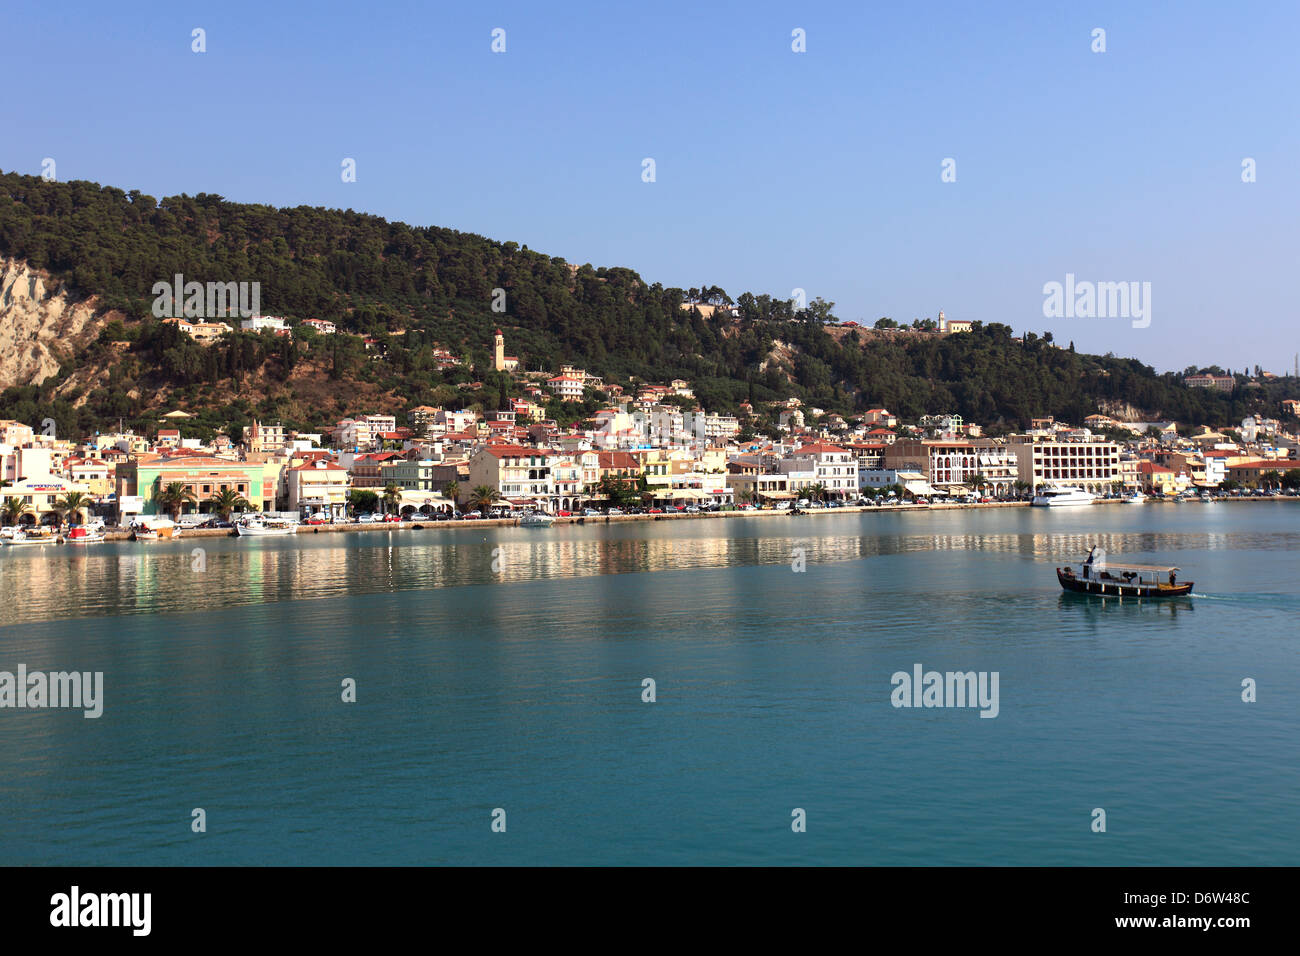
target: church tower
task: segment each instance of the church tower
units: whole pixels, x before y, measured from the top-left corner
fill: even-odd
[[[504,371],[506,366],[504,348],[504,336],[499,328],[495,331],[494,348],[494,368],[498,371]]]

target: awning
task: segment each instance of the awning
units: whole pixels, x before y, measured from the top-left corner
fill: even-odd
[[[757,492],[758,497],[780,500],[791,500],[797,497],[794,493],[786,492]]]
[[[667,489],[662,492],[656,492],[654,497],[665,497],[697,500],[705,497],[705,493],[697,489],[679,488]]]

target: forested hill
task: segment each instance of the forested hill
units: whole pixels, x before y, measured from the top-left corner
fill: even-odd
[[[1018,342],[1006,325],[994,324],[966,334],[847,332],[833,327],[832,304],[815,300],[799,311],[788,301],[746,293],[735,298],[740,315],[704,316],[681,307],[685,301],[733,302],[720,287],[686,290],[645,283],[632,269],[580,267],[521,246],[437,227],[418,227],[350,211],[237,204],[210,193],[161,199],[86,182],[54,183],[37,177],[0,173],[0,254],[65,280],[78,295],[95,296],[105,327],[98,340],[64,357],[61,372],[37,386],[8,389],[0,399],[0,418],[50,413],[69,427],[90,428],[112,419],[148,419],[161,402],[180,404],[217,425],[236,390],[241,397],[230,419],[277,413],[305,426],[372,409],[344,405],[382,400],[392,407],[449,399],[453,386],[473,376],[486,383],[484,401],[517,387],[491,374],[486,348],[499,325],[523,369],[552,369],[571,361],[612,381],[689,379],[705,408],[722,411],[791,395],[844,414],[882,405],[903,416],[952,412],[980,422],[1022,425],[1040,414],[1077,422],[1106,403],[1131,406],[1146,415],[1196,424],[1233,422],[1254,411],[1277,414],[1280,398],[1293,394],[1294,381],[1224,393],[1183,387],[1179,375],[1160,375],[1135,360],[1078,354],[1031,333]],[[198,282],[259,282],[264,314],[332,320],[347,332],[381,338],[387,348],[383,362],[366,362],[356,338],[299,350],[251,335],[202,351],[151,319],[154,284],[178,274]],[[434,343],[475,359],[474,369],[439,371],[429,356]],[[330,376],[335,401],[323,408],[303,385],[307,375]],[[505,314],[493,313],[493,289],[505,289]],[[110,340],[132,342],[128,352],[109,348]]]

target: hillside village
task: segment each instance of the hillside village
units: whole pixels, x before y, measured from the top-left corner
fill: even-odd
[[[1125,422],[1098,413],[1073,424],[1041,417],[1025,432],[987,437],[981,424],[941,411],[907,422],[881,407],[852,418],[807,405],[796,397],[724,415],[698,406],[689,381],[612,383],[573,365],[547,370],[525,371],[498,328],[491,349],[493,371],[510,375],[522,393],[490,411],[417,405],[404,415],[366,414],[340,418],[327,432],[303,433],[276,422],[255,421],[238,442],[223,434],[207,442],[182,435],[190,414],[178,408],[162,415],[149,435],[120,431],[64,438],[16,421],[0,421],[0,520],[7,524],[76,521],[94,516],[126,526],[136,515],[212,515],[229,520],[232,511],[278,512],[311,522],[345,522],[360,514],[429,519],[486,515],[700,511],[737,508],[787,508],[799,500],[833,506],[879,499],[919,502],[1015,499],[1047,487],[1076,487],[1101,495],[1135,492],[1158,496],[1240,489],[1295,489],[1300,483],[1296,400],[1283,403],[1288,420],[1262,419],[1192,429],[1171,421]],[[575,402],[597,397],[596,412],[563,428],[545,413],[554,401]],[[213,342],[233,329],[220,323],[193,323],[169,319],[197,342]],[[246,319],[247,330],[290,336],[294,327],[277,316]],[[1232,387],[1208,374],[1186,384],[1195,387]],[[462,359],[440,347],[437,360],[453,367]],[[305,320],[317,334],[335,334],[331,324]],[[763,435],[753,428],[760,419],[768,424]]]

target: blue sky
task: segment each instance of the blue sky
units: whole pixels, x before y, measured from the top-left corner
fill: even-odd
[[[1288,371],[1300,346],[1295,286],[1300,195],[1299,4],[1291,3],[737,3],[323,3],[14,4],[6,12],[5,66],[12,88],[0,143],[0,168],[38,174],[44,157],[55,158],[59,180],[87,179],[155,195],[212,192],[240,201],[359,209],[419,225],[434,224],[518,242],[573,262],[632,267],[650,281],[788,296],[795,287],[833,301],[845,320],[949,316],[1051,332],[1083,350],[1134,355],[1162,370],[1200,363]],[[1044,318],[1043,284],[1082,280],[1151,282],[1151,324],[1140,329],[1124,318]],[[207,53],[190,52],[194,27],[206,30]],[[343,158],[357,160],[357,182],[341,181]],[[506,53],[491,52],[491,31],[506,30]],[[1256,160],[1257,182],[1241,182],[1245,157]],[[795,28],[806,30],[806,53],[790,50]],[[945,158],[956,160],[956,182],[940,181]],[[1106,52],[1093,53],[1092,30],[1105,29]],[[656,182],[641,181],[645,157],[656,162]]]

